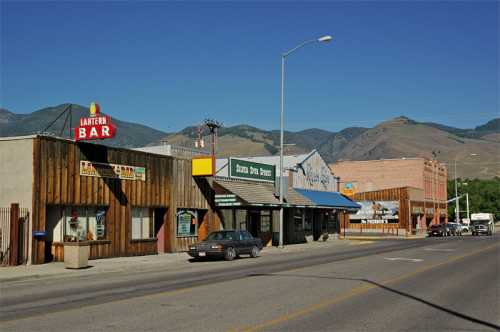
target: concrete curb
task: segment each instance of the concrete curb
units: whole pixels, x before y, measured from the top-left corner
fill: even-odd
[[[342,240],[364,241],[369,240],[376,240],[380,241],[387,240],[417,240],[424,239],[427,237],[425,236],[410,236],[406,237],[400,236],[402,237],[382,236],[347,236],[344,238],[339,238]]]
[[[0,268],[0,283],[29,281],[40,279],[87,277],[93,275],[125,272],[139,269],[149,272],[154,272],[161,266],[162,268],[171,267],[175,268],[177,264],[190,259],[186,253],[174,253],[167,254],[125,257],[120,257],[92,260],[88,261],[91,268],[69,270],[65,268],[63,263],[58,262],[39,265],[34,265],[10,267],[4,267]],[[292,245],[288,245],[283,248],[271,247],[265,247],[262,255],[279,255],[297,253],[346,245],[347,241],[337,240],[317,243],[308,243]]]

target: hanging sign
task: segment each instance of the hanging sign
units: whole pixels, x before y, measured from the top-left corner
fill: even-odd
[[[110,116],[100,114],[100,106],[96,103],[92,103],[90,107],[90,116],[81,118],[80,121],[79,126],[75,128],[75,141],[85,140],[104,139],[115,137],[116,132],[116,128],[112,122],[112,120]]]

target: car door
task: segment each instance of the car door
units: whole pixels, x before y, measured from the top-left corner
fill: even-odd
[[[250,253],[254,244],[254,240],[252,235],[247,231],[242,231],[243,241],[242,246],[245,254],[246,253]]]

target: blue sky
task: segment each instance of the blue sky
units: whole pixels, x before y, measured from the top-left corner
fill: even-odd
[[[497,1],[483,2],[270,2],[2,2],[1,6],[1,85],[0,106],[17,113],[28,113],[44,107],[69,102],[85,105],[98,100],[102,111],[123,120],[137,122],[170,132],[198,123],[206,117],[216,118],[227,126],[244,123],[266,129],[277,129],[279,125],[280,93],[280,54],[302,41],[331,33],[335,40],[328,44],[311,44],[291,55],[287,61],[286,94],[286,129],[297,130],[315,127],[334,131],[351,126],[369,126],[402,114],[419,121],[432,121],[463,128],[470,128],[499,116],[499,5]]]

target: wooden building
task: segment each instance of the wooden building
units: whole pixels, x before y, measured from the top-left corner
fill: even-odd
[[[212,207],[213,191],[208,179],[194,179],[191,175],[191,160],[167,156],[46,136],[35,135],[0,139],[0,151],[3,165],[10,166],[2,170],[2,176],[7,178],[5,186],[12,190],[1,193],[0,204],[23,202],[31,211],[30,226],[30,261],[35,264],[64,259],[64,241],[85,240],[90,241],[90,259],[98,258],[152,254],[187,250],[189,245],[206,236],[210,231],[219,229],[219,219]],[[22,184],[19,188],[16,183]]]
[[[423,190],[419,188],[407,187],[400,187],[373,191],[356,193],[350,197],[363,207],[356,214],[344,214],[341,221],[343,232],[361,233],[366,232],[387,233],[397,235],[404,235],[414,233],[425,232],[430,223],[443,223],[447,222],[447,204],[442,202],[434,201],[426,199]]]

